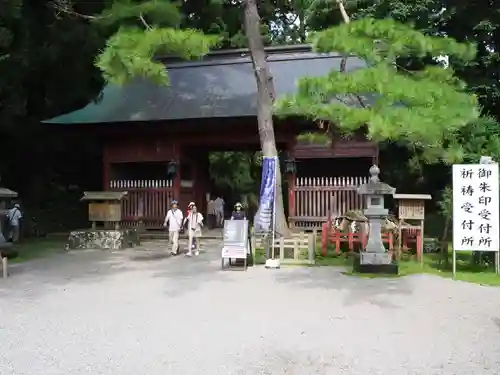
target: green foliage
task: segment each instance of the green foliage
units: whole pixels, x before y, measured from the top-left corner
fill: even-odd
[[[175,56],[185,59],[193,59],[201,57],[210,51],[220,40],[220,36],[206,35],[194,29],[181,30],[175,27],[165,27],[159,26],[166,24],[175,25],[180,21],[180,16],[175,6],[154,0],[138,3],[128,0],[114,2],[111,8],[105,10],[96,20],[106,26],[121,25],[117,32],[108,39],[106,47],[99,55],[96,60],[96,66],[100,68],[106,81],[121,85],[137,77],[148,78],[160,84],[168,85],[168,74],[163,63],[155,58],[161,55],[168,55]],[[142,27],[127,25],[134,17],[137,22],[142,22]],[[152,19],[151,25],[145,18]]]
[[[214,180],[215,184],[219,187],[244,194],[254,192],[256,184],[255,177],[258,173],[260,168],[259,161],[259,157],[258,153],[228,152],[218,152],[209,154],[210,170],[210,174]]]
[[[179,26],[181,19],[181,14],[179,13],[177,5],[168,1],[156,1],[156,0],[138,3],[131,0],[123,0],[119,1],[115,1],[110,8],[104,10],[99,17],[95,19],[95,22],[104,26],[114,26],[129,21],[136,24],[143,21],[139,20],[142,16],[147,24],[154,26],[167,26],[174,27]]]
[[[332,140],[329,133],[327,132],[323,133],[315,132],[306,132],[297,136],[297,141],[302,142],[308,144],[317,144],[330,145]]]
[[[382,19],[389,17],[401,22],[412,22],[417,29],[428,35],[446,35],[459,41],[474,42],[477,46],[477,53],[475,59],[468,61],[450,61],[458,76],[466,81],[470,88],[477,95],[484,112],[495,116],[500,120],[500,73],[497,68],[500,63],[500,3],[495,1],[476,1],[448,0],[444,2],[440,0],[379,0],[375,2],[368,0],[362,0],[348,3],[353,5],[349,10],[355,20],[368,17]]]
[[[500,161],[500,124],[492,117],[485,116],[471,122],[461,129],[454,138],[450,140],[450,143],[460,145],[463,152],[463,162],[468,163],[478,163],[481,156],[491,156],[495,161]]]
[[[447,141],[465,125],[480,116],[476,98],[464,90],[465,84],[455,77],[452,70],[434,64],[417,71],[404,70],[394,62],[398,59],[409,57],[435,57],[446,55],[466,60],[474,57],[474,46],[458,43],[451,38],[433,37],[427,36],[409,26],[398,23],[392,19],[376,20],[367,18],[318,32],[312,36],[314,49],[319,52],[338,52],[348,55],[355,55],[367,61],[369,67],[349,72],[341,72],[333,70],[325,77],[305,77],[299,81],[297,93],[283,98],[277,102],[276,111],[280,116],[299,115],[316,120],[332,121],[343,132],[352,133],[366,125],[369,138],[378,141],[392,140],[406,144],[410,147],[420,149],[425,160],[450,159],[461,152],[447,148],[459,145]]]
[[[371,18],[364,18],[359,20],[324,30],[313,34],[311,39],[315,50],[319,52],[340,52],[348,54],[353,54],[364,59],[369,63],[392,62],[397,58],[410,57],[418,57],[450,55],[463,60],[473,59],[475,55],[475,46],[471,44],[461,44],[450,38],[428,36],[408,25],[403,24],[391,19],[378,20]]]

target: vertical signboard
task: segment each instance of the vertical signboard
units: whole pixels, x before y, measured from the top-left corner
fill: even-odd
[[[460,164],[453,166],[453,271],[456,272],[456,251],[478,251],[497,252],[497,259],[500,248],[499,239],[500,234],[499,227],[499,169],[497,164]]]

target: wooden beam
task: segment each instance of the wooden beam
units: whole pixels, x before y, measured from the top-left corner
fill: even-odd
[[[303,144],[298,144],[295,148],[295,155],[296,159],[309,159],[332,158],[345,158],[368,157],[373,158],[378,156],[378,146],[374,143],[369,141],[347,140],[345,141],[340,141],[336,142],[330,147],[325,145]]]

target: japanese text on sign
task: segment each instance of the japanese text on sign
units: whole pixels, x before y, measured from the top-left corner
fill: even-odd
[[[499,251],[499,187],[498,164],[471,164],[469,165],[453,165],[453,249],[460,251]]]

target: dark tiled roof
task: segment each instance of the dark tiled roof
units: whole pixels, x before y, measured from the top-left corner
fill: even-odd
[[[170,79],[170,86],[158,86],[146,80],[138,79],[122,87],[109,84],[104,88],[99,100],[91,103],[79,110],[50,119],[44,122],[58,124],[97,123],[214,118],[256,116],[256,84],[251,61],[247,50],[232,50],[211,53],[204,60],[192,62],[166,61]],[[268,62],[274,78],[275,89],[278,96],[295,92],[297,79],[306,76],[318,76],[327,74],[331,69],[339,69],[341,58],[340,54],[320,54],[311,52],[310,46],[290,46],[283,48],[275,48],[268,51]],[[354,57],[348,57],[346,70],[350,71],[367,66],[362,60]]]

